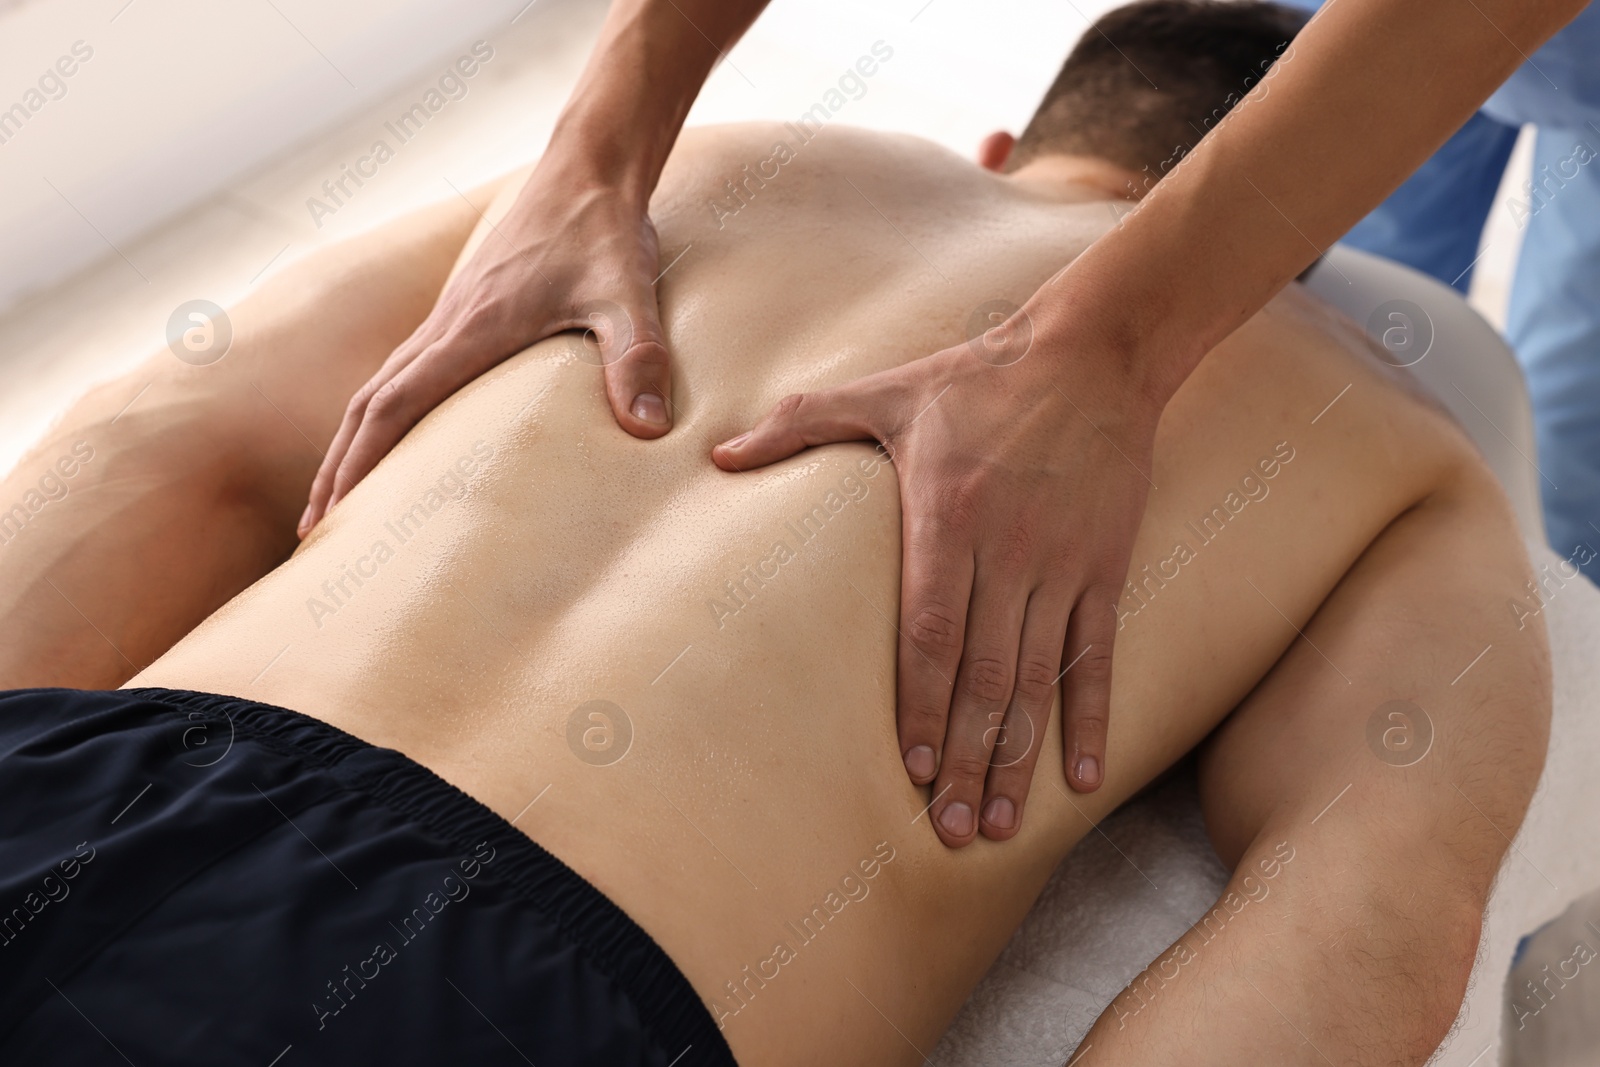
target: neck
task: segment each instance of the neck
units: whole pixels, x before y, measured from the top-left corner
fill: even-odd
[[[1045,195],[1068,201],[1121,200],[1137,200],[1135,176],[1126,168],[1097,157],[1063,154],[1051,154],[1038,157],[1006,175],[1009,179]]]

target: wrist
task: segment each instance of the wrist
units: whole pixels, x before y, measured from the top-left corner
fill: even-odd
[[[707,13],[684,0],[698,18],[692,19],[676,4],[633,0],[617,0],[612,6],[598,42],[554,128],[547,153],[555,167],[578,180],[604,186],[646,206],[691,107],[721,51],[697,26],[707,21]],[[761,4],[727,3],[733,14],[723,13],[710,26],[712,35],[730,45]]]
[[[1168,402],[1204,353],[1191,346],[1176,344],[1153,317],[1139,314],[1140,301],[1099,296],[1070,270],[1034,298],[1026,309],[1036,333],[1035,345],[1046,357],[1042,371],[1075,400],[1080,394],[1117,425],[1153,428]]]
[[[536,166],[541,175],[566,190],[602,190],[626,203],[645,211],[659,177],[661,166],[635,141],[623,143],[610,136],[608,124],[594,121],[581,113],[564,113],[553,133],[547,150]]]

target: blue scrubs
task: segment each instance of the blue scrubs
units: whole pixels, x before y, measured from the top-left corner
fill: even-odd
[[[1600,5],[1591,5],[1523,65],[1474,117],[1386,201],[1347,234],[1346,243],[1403,262],[1465,292],[1489,210],[1507,211],[1524,233],[1508,308],[1507,333],[1527,379],[1536,421],[1539,475],[1548,535],[1553,548],[1600,582],[1600,62]],[[1496,206],[1493,199],[1521,124],[1537,124],[1532,187]],[[1316,0],[1287,0],[1294,6],[1315,8]]]

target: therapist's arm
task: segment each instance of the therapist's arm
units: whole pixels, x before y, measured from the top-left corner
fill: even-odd
[[[1036,294],[997,340],[1000,358],[985,360],[964,344],[835,390],[786,399],[748,434],[713,451],[728,470],[749,469],[827,442],[877,437],[894,456],[905,518],[898,717],[902,753],[913,780],[934,783],[933,823],[948,845],[1016,833],[1059,675],[1068,781],[1083,792],[1103,781],[1116,611],[1148,490],[1154,431],[1164,405],[1207,352],[1253,314],[1423,162],[1525,58],[1584,6],[1580,0],[1333,0],[1298,37],[1275,69],[1127,218]],[[1012,362],[1003,346],[1031,336],[1027,355]]]
[[[318,473],[299,527],[302,537],[427,413],[477,375],[543,338],[571,328],[594,329],[604,362],[608,398],[620,427],[639,438],[659,437],[672,423],[669,355],[659,323],[654,284],[659,269],[656,233],[647,216],[648,202],[690,107],[714,65],[764,9],[767,0],[615,0],[593,52],[541,158],[507,216],[442,293],[432,314],[353,398]]]

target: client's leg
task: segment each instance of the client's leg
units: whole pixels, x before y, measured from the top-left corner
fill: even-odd
[[[1518,533],[1487,471],[1471,457],[1444,486],[1395,521],[1346,575],[1287,654],[1208,743],[1201,756],[1202,800],[1213,841],[1236,871],[1218,905],[1120,995],[1084,1041],[1084,1064],[1202,1063],[1423,1064],[1456,1017],[1475,956],[1490,885],[1535,787],[1547,739],[1550,687],[1542,623],[1518,624],[1528,575]]]
[[[319,253],[282,271],[229,311],[233,342],[219,361],[194,366],[163,350],[125,377],[95,389],[74,405],[0,484],[0,671],[0,688],[31,686],[114,687],[127,679],[294,549],[296,524],[314,473],[350,396],[426,315],[478,217],[478,209],[456,198]],[[481,209],[494,190],[474,194]]]

